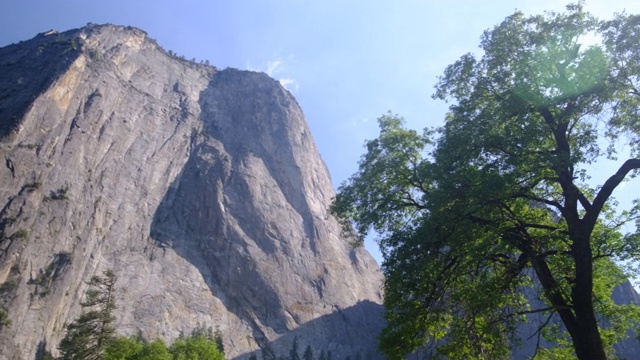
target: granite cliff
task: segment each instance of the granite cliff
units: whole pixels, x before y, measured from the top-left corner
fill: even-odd
[[[254,354],[285,354],[296,337],[301,349],[331,350],[336,360],[358,353],[367,358],[375,358],[376,337],[383,324],[381,313],[382,276],[374,260],[362,247],[353,247],[327,209],[334,194],[328,172],[317,151],[299,105],[287,90],[265,74],[231,69],[222,70],[186,61],[165,51],[139,29],[107,25],[91,26],[62,33],[52,31],[0,49],[0,153],[6,165],[0,168],[0,304],[13,324],[0,328],[0,359],[34,359],[43,348],[53,351],[64,333],[64,325],[77,317],[88,278],[110,268],[117,273],[117,329],[126,336],[141,331],[145,337],[170,339],[201,325],[220,329],[228,358],[245,359]]]

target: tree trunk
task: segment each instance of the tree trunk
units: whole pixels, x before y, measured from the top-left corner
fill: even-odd
[[[572,242],[572,251],[575,263],[575,282],[571,294],[576,323],[576,327],[573,333],[570,332],[576,353],[578,359],[589,359],[598,360],[607,358],[604,349],[600,334],[593,304],[593,259],[590,244],[590,227],[579,224],[577,234],[571,234]]]
[[[592,259],[589,241],[577,241],[573,247],[574,260],[576,264],[576,281],[572,289],[571,302],[567,302],[565,298],[559,290],[558,286],[543,256],[532,256],[532,265],[543,288],[547,299],[555,308],[560,318],[571,337],[577,358],[581,360],[603,360],[607,359],[599,332],[597,321],[593,304],[593,286]]]
[[[598,329],[597,324],[594,317],[593,321],[582,321],[577,328],[577,333],[571,335],[577,358],[581,360],[605,360],[607,359]]]

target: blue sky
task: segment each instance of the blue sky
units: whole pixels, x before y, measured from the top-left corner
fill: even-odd
[[[318,148],[332,175],[335,187],[357,170],[357,160],[364,153],[363,142],[377,135],[377,118],[388,110],[406,117],[409,126],[418,129],[441,124],[448,105],[430,98],[437,78],[446,66],[468,51],[478,53],[479,38],[483,30],[493,26],[518,9],[528,14],[538,14],[546,10],[562,10],[567,2],[555,0],[520,1],[494,0],[451,0],[445,1],[383,0],[222,0],[216,1],[194,0],[173,1],[165,0],[144,1],[126,0],[96,1],[78,0],[0,0],[0,46],[28,39],[48,29],[66,30],[83,26],[89,22],[136,26],[144,30],[162,46],[190,59],[205,60],[220,68],[230,67],[263,71],[278,79],[295,95],[305,114]],[[630,13],[640,13],[640,0],[592,0],[586,3],[585,8],[603,19],[625,9]],[[635,180],[615,195],[624,200],[640,194],[640,180]],[[379,259],[376,244],[370,239],[365,246]]]

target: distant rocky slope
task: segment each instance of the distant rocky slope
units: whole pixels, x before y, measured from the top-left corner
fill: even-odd
[[[334,193],[327,170],[318,153],[300,108],[291,94],[266,74],[229,69],[223,70],[182,60],[163,50],[141,30],[109,25],[92,25],[78,30],[43,33],[31,40],[0,48],[0,153],[6,166],[0,165],[0,305],[8,314],[12,326],[0,328],[0,359],[34,359],[39,349],[54,350],[64,333],[64,325],[77,317],[88,278],[110,268],[118,274],[117,326],[122,335],[140,332],[149,338],[161,337],[170,340],[200,325],[221,329],[228,358],[247,359],[253,354],[287,354],[295,337],[302,352],[309,344],[317,355],[320,350],[331,351],[335,360],[359,354],[365,359],[377,358],[375,338],[383,325],[381,314],[382,276],[375,262],[363,248],[353,248],[327,210]]]

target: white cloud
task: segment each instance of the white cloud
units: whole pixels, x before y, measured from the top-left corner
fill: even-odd
[[[287,76],[287,69],[281,59],[277,57],[277,59],[271,61],[267,61],[265,65],[261,66],[261,70],[271,77],[279,81],[281,85],[291,92],[299,91],[299,85],[297,81],[293,78]]]
[[[279,79],[280,84],[288,90],[294,92],[294,91],[298,91],[299,87],[299,86],[296,80],[294,79],[284,78],[280,78],[282,79]]]
[[[283,63],[279,60],[274,60],[276,61],[271,61],[267,62],[265,73],[273,77],[276,72],[281,65]]]
[[[279,81],[281,85],[291,92],[297,92],[300,86],[296,79],[289,76],[287,76],[289,72],[282,59],[278,57],[274,60],[268,61],[258,66],[254,66],[248,63],[245,67],[247,70],[260,72],[264,72],[269,76]]]

